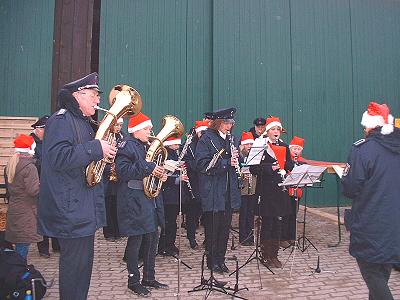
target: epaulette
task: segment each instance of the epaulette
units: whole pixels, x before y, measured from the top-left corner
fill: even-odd
[[[124,146],[125,146],[127,141],[125,140],[120,141],[117,145],[117,148],[122,149],[120,148],[124,148]]]
[[[357,141],[352,144],[357,147],[363,144],[369,140],[366,139],[361,139]]]
[[[60,109],[57,113],[57,115],[64,115],[65,114],[67,110],[63,108],[64,109]]]

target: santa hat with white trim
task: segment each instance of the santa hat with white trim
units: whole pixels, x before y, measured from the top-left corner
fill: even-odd
[[[181,143],[181,139],[176,137],[171,137],[169,138],[165,141],[163,143],[164,146],[176,145],[180,145]]]
[[[290,143],[289,144],[289,148],[294,147],[292,146],[297,146],[301,147],[302,150],[304,147],[304,139],[296,136],[293,136],[293,137]]]
[[[273,127],[277,126],[283,129],[282,123],[278,117],[271,116],[266,119],[266,127],[265,131],[267,131]]]
[[[206,121],[200,120],[202,121],[196,121],[195,124],[195,129],[196,133],[203,131],[207,129],[209,125],[209,121],[205,120]]]
[[[250,143],[254,143],[254,138],[252,133],[250,132],[243,132],[241,138],[241,145],[250,144]]]
[[[28,153],[32,155],[35,153],[36,144],[32,136],[30,136],[23,134],[18,135],[16,138],[13,142],[14,142],[15,151],[21,153]]]
[[[384,136],[385,135],[392,133],[394,129],[394,119],[390,112],[389,107],[385,104],[379,104],[375,102],[370,102],[367,111],[365,111],[362,117],[361,124],[362,125],[367,128],[371,128],[382,127],[381,132]]]
[[[144,128],[148,126],[153,126],[150,118],[142,113],[141,112],[135,116],[133,116],[129,119],[128,128],[128,132],[131,133],[135,132]]]

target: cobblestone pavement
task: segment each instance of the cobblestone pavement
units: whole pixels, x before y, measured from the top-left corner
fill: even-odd
[[[286,263],[282,269],[274,269],[275,275],[271,274],[264,266],[260,265],[260,277],[255,259],[240,271],[239,288],[247,287],[250,291],[241,291],[237,294],[248,299],[368,299],[368,291],[360,275],[355,259],[348,254],[349,233],[343,233],[343,242],[337,247],[328,247],[328,244],[335,244],[337,240],[337,226],[333,221],[314,213],[307,213],[307,220],[306,235],[318,249],[318,253],[311,246],[304,252],[297,250],[289,258],[290,248],[280,252],[280,260]],[[95,248],[95,258],[89,294],[89,299],[131,299],[138,298],[127,289],[127,276],[126,265],[121,260],[126,242],[126,238],[113,242],[104,240],[101,230],[96,233]],[[194,250],[190,249],[188,242],[183,236],[184,229],[182,229],[181,248],[181,259],[194,268],[190,270],[181,264],[180,269],[180,291],[179,295],[181,299],[204,299],[206,292],[187,293],[200,283],[202,249]],[[169,284],[169,290],[152,290],[152,299],[176,299],[178,291],[178,264],[174,259],[163,257],[157,257],[156,264],[156,276],[159,281]],[[36,247],[31,246],[28,261],[39,269],[47,279],[55,278],[54,285],[48,289],[45,299],[58,299],[58,253],[52,253],[49,259],[39,257]],[[235,250],[229,249],[227,257],[236,256],[241,266],[252,253],[253,247],[240,246]],[[395,299],[400,299],[400,272],[393,271],[389,284]],[[228,281],[228,286],[235,287],[235,276],[226,276],[216,275],[217,279]],[[213,291],[208,299],[228,299],[232,297]],[[316,267],[319,252],[321,273],[311,274]],[[235,269],[235,262],[230,259],[227,264],[231,271]],[[197,237],[198,242],[203,242],[202,230],[198,230]],[[321,209],[329,213],[336,211],[331,209]],[[235,215],[233,224],[237,224],[237,216]],[[303,226],[299,223],[299,235]],[[204,275],[209,278],[209,271]],[[302,219],[301,212],[298,219]]]

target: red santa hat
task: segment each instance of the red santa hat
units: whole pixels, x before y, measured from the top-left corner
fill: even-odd
[[[294,146],[298,146],[301,147],[302,150],[304,147],[304,139],[296,136],[294,136],[291,141],[289,145],[289,149],[290,148]]]
[[[249,144],[250,143],[254,143],[254,138],[252,133],[250,132],[243,132],[242,134],[241,141],[241,145]]]
[[[14,142],[15,151],[18,152],[24,153],[28,153],[33,155],[35,150],[36,144],[32,136],[30,136],[23,134],[18,135],[16,138],[13,142]]]
[[[283,129],[282,123],[278,117],[271,116],[266,119],[266,127],[265,131],[267,131],[273,127],[277,126]]]
[[[203,131],[207,129],[209,125],[209,121],[205,120],[206,121],[200,120],[202,121],[196,121],[195,124],[195,129],[196,133]]]
[[[176,137],[171,137],[169,138],[165,141],[163,143],[164,146],[176,145],[180,145],[181,143],[181,139]]]
[[[133,116],[129,119],[128,128],[128,132],[131,133],[135,132],[144,128],[148,126],[153,126],[150,118],[142,113],[141,112],[135,116]]]
[[[394,129],[394,119],[390,112],[389,107],[385,104],[379,104],[375,102],[370,102],[367,111],[365,111],[362,117],[361,124],[362,125],[367,128],[371,128],[382,127],[381,132],[384,136],[385,135],[392,133]]]

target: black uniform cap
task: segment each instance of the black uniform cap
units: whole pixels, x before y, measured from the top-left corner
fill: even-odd
[[[213,112],[212,113],[210,116],[212,120],[221,119],[233,119],[234,117],[235,111],[236,113],[236,108],[227,108],[223,109],[220,109]]]
[[[266,119],[261,117],[257,117],[259,118],[256,118],[253,122],[254,125],[258,126],[262,125],[266,125]]]
[[[47,119],[48,121],[49,117],[48,115],[45,115],[43,116],[37,121],[30,126],[33,128],[44,128],[46,125]]]
[[[65,84],[63,88],[64,89],[68,90],[72,95],[73,92],[80,91],[86,89],[93,89],[101,93],[98,84],[99,81],[98,74],[95,72],[84,77],[72,82]]]
[[[212,119],[213,112],[205,112],[204,114],[204,118],[208,119]]]

